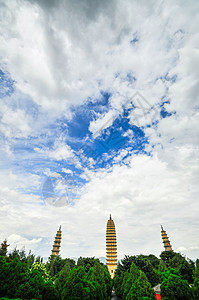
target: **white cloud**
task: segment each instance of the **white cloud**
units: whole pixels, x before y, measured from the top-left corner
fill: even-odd
[[[73,175],[73,171],[69,169],[63,168],[62,167],[62,171],[65,173]]]
[[[156,3],[152,1],[144,2],[106,2],[101,1],[91,5],[87,2],[63,1],[51,3],[43,1],[7,1],[1,4],[0,15],[1,28],[0,49],[3,69],[7,70],[15,81],[16,88],[30,97],[37,105],[39,112],[42,116],[38,118],[20,106],[12,107],[7,98],[7,104],[1,107],[1,131],[6,138],[29,138],[31,134],[38,136],[47,126],[61,116],[71,119],[72,114],[70,108],[81,104],[90,98],[94,101],[100,98],[100,91],[108,91],[111,95],[109,101],[110,109],[107,113],[96,115],[97,119],[91,123],[89,128],[95,138],[101,129],[112,125],[116,111],[120,112],[122,106],[130,100],[137,90],[159,113],[154,117],[153,111],[140,117],[138,125],[142,126],[149,141],[146,149],[152,153],[152,158],[144,155],[128,157],[129,167],[116,165],[110,170],[86,171],[91,179],[86,186],[86,191],[73,207],[69,205],[60,207],[46,205],[41,196],[30,194],[29,187],[39,187],[41,180],[40,175],[31,175],[31,169],[23,173],[15,173],[10,161],[8,171],[2,170],[0,192],[2,226],[0,233],[1,240],[14,235],[13,242],[35,243],[37,253],[45,256],[49,255],[58,225],[63,223],[63,235],[62,252],[63,256],[73,256],[88,255],[105,256],[105,229],[108,216],[111,211],[116,224],[120,259],[125,254],[153,253],[157,255],[163,250],[159,225],[163,224],[168,231],[174,249],[183,249],[190,257],[198,255],[198,246],[195,238],[198,234],[198,159],[199,155],[198,142],[198,58],[198,3],[194,1],[185,2],[171,1]],[[65,140],[58,137],[54,141],[54,146],[50,148],[38,145],[34,147],[37,152],[52,161],[73,159],[73,150],[67,145]],[[164,119],[160,119],[159,111],[161,101],[169,101],[164,106],[167,111],[176,113]],[[12,144],[7,141],[2,147],[11,156]],[[13,97],[19,105],[21,97],[15,90]],[[119,161],[126,153],[122,151],[115,161]],[[158,121],[154,126],[146,127],[154,121]],[[130,43],[136,35],[138,42]],[[130,121],[134,125],[136,120],[132,117]],[[52,177],[59,179],[56,171]],[[30,238],[24,238],[24,230]],[[129,80],[127,74],[136,79]],[[61,201],[67,201],[62,194]],[[75,159],[76,166],[80,163]],[[139,110],[133,112],[139,114]]]
[[[118,112],[116,111],[109,111],[109,112],[104,114],[99,118],[95,121],[90,122],[89,129],[91,133],[92,131],[94,139],[95,138],[98,137],[103,131],[105,129],[111,126],[118,115]]]
[[[42,239],[41,238],[37,239],[33,238],[34,239],[28,239],[22,236],[15,234],[11,234],[8,238],[8,245],[9,243],[11,247],[8,249],[10,250],[15,248],[20,249],[24,247],[26,248],[24,249],[30,248],[30,247],[34,250],[38,243],[40,243]]]
[[[52,159],[59,160],[63,160],[72,159],[74,155],[72,149],[65,143],[59,140],[56,140],[52,149],[39,148],[35,148],[34,150]]]
[[[184,247],[182,246],[178,248],[177,247],[176,252],[182,252],[188,250]]]
[[[24,110],[18,109],[14,110],[2,104],[1,109],[1,113],[2,117],[1,119],[0,130],[4,135],[5,137],[10,138],[14,137],[16,138],[27,137],[31,134],[32,130],[29,124],[33,122],[32,121],[31,117],[26,114]]]

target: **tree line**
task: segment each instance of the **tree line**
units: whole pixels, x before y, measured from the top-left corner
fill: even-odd
[[[172,251],[165,251],[160,254],[160,259],[151,254],[149,255],[126,256],[119,262],[114,278],[114,285],[116,293],[119,299],[126,300],[142,300],[140,299],[151,300],[156,299],[154,292],[153,287],[160,284],[161,292],[161,300],[199,300],[199,259],[195,263],[191,260],[186,258],[179,253],[176,253]]]
[[[45,264],[43,262],[41,257],[36,257],[30,252],[27,256],[24,250],[18,250],[16,249],[8,255],[5,254],[0,249],[0,299],[3,300],[9,299],[36,300],[76,300],[80,299],[91,300],[99,300],[103,299],[107,300],[111,298],[112,288],[113,282],[109,274],[107,267],[94,257],[88,258],[84,258],[80,257],[76,263],[74,260],[69,258],[63,259],[59,256],[51,256]]]
[[[7,255],[7,248],[0,248],[0,300],[12,299],[23,300],[76,300],[80,299],[91,300],[110,300],[113,287],[119,300],[151,300],[156,299],[153,288],[156,284],[161,284],[161,294],[162,300],[194,300],[199,299],[199,260],[193,261],[178,253],[171,251],[166,251],[162,252],[159,258],[151,254],[149,255],[125,256],[118,264],[113,281],[108,272],[107,266],[94,257],[86,258],[81,257],[76,261],[69,258],[64,259],[59,256],[51,256],[45,264],[41,257],[33,255],[30,251],[28,256],[23,249],[19,250],[15,249]]]

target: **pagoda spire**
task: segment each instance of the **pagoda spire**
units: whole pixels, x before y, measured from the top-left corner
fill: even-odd
[[[57,234],[56,234],[54,242],[51,256],[56,255],[54,256],[58,256],[60,252],[61,236],[62,230],[61,232],[61,227],[60,225],[58,232],[57,230]]]
[[[107,265],[111,278],[115,277],[114,276],[115,271],[117,267],[117,248],[116,233],[114,221],[112,219],[110,214],[110,218],[107,223],[106,236],[106,251]]]
[[[172,248],[171,244],[170,243],[169,239],[165,230],[164,231],[162,224],[161,226],[161,234],[165,250],[166,251],[173,251]]]

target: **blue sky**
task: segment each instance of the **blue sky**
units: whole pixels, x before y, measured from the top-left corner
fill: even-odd
[[[199,59],[198,40],[198,4],[193,0],[188,5],[186,1],[138,2],[127,1],[125,5],[122,1],[96,2],[96,6],[91,6],[89,1],[85,1],[85,5],[78,1],[73,2],[61,0],[54,4],[47,1],[36,1],[21,0],[1,3],[0,68],[0,184],[1,220],[0,239],[7,238],[12,248],[25,246],[27,250],[32,249],[34,253],[48,257],[57,228],[61,223],[63,228],[62,257],[88,256],[105,257],[104,237],[107,219],[111,212],[116,225],[118,240],[118,255],[121,259],[124,254],[153,253],[158,256],[163,250],[160,237],[160,223],[167,229],[174,248],[195,259],[199,255],[198,232],[198,149],[198,71],[196,67]]]

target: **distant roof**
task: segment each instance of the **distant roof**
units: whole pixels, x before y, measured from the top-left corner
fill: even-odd
[[[154,285],[153,289],[155,293],[160,294],[161,288],[160,289],[161,284],[159,284],[155,286]]]

